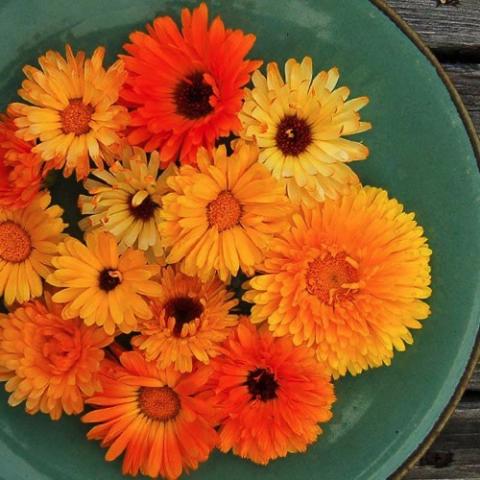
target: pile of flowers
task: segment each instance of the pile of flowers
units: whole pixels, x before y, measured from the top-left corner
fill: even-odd
[[[182,9],[181,28],[168,16],[158,17],[142,32],[134,32],[115,64],[103,67],[105,49],[99,46],[90,58],[67,45],[65,55],[50,50],[38,59],[40,67],[24,66],[25,79],[18,93],[22,101],[11,104],[0,119],[0,293],[9,312],[0,316],[0,374],[12,406],[23,404],[28,414],[44,413],[57,421],[63,414],[76,415],[92,426],[87,438],[100,441],[109,462],[123,455],[123,473],[175,479],[206,461],[214,448],[263,464],[290,453],[303,452],[322,434],[322,424],[331,420],[335,379],[391,363],[394,353],[413,343],[412,333],[429,314],[430,251],[421,226],[383,189],[362,184],[348,163],[367,159],[370,150],[354,136],[372,128],[359,114],[369,98],[350,98],[349,88],[339,85],[338,68],[317,72],[310,57],[287,60],[282,73],[278,64],[247,59],[256,36],[226,27],[219,16],[210,23],[205,3],[192,10]],[[86,191],[78,200],[84,238],[69,237],[60,206],[53,205],[44,181],[51,170],[61,170],[66,177],[74,174]]]

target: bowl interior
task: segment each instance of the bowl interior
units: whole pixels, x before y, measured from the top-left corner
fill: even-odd
[[[372,150],[369,160],[352,165],[364,183],[382,187],[400,200],[409,211],[415,211],[434,251],[432,259],[433,293],[430,302],[433,314],[415,334],[415,345],[395,357],[392,367],[373,370],[354,378],[348,377],[336,382],[338,400],[334,408],[334,418],[319,441],[304,454],[291,455],[264,468],[228,455],[216,454],[191,477],[197,479],[227,478],[231,480],[304,478],[376,480],[385,478],[398,468],[426,437],[451,397],[469,360],[478,330],[480,264],[476,239],[480,236],[479,177],[474,151],[456,107],[432,64],[386,15],[370,2],[353,0],[237,0],[208,2],[212,12],[222,15],[227,25],[257,34],[253,56],[281,63],[290,57],[312,56],[315,72],[337,64],[341,71],[340,84],[349,85],[353,96],[368,95],[372,103],[362,111],[362,117],[373,122],[373,130],[359,136]],[[157,15],[169,14],[178,19],[181,5],[192,6],[197,2],[168,0],[107,0],[57,1],[4,0],[0,6],[0,108],[14,100],[22,78],[21,68],[25,64],[35,64],[37,57],[48,49],[62,50],[65,42],[90,53],[99,43],[108,47],[108,61],[112,61],[133,29],[140,29]],[[65,418],[55,424],[41,414],[30,418],[21,408],[8,408],[4,392],[0,393],[0,454],[2,461],[0,476],[12,480],[32,478],[39,480],[87,479],[106,480],[121,479],[119,462],[108,464],[102,458],[104,453],[98,444],[85,440],[86,427],[76,418]],[[78,235],[76,199],[80,188],[74,181],[58,180],[52,188],[54,199],[66,209],[65,218],[71,225],[70,233]]]

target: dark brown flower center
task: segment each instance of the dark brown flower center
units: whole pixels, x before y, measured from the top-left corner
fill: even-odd
[[[181,334],[183,326],[201,316],[204,310],[203,306],[198,299],[187,297],[178,297],[170,300],[164,305],[166,319],[172,317],[175,319],[175,326],[173,332],[175,336],[179,337]]]
[[[265,369],[259,368],[248,373],[246,384],[253,400],[254,399],[259,399],[264,402],[273,399],[277,397],[276,393],[279,386],[272,373]]]
[[[205,116],[210,113],[213,109],[209,102],[210,97],[213,93],[212,87],[205,83],[202,72],[195,72],[178,83],[173,93],[174,100],[176,107],[177,113],[189,119],[197,119]]]
[[[67,134],[69,133],[73,133],[78,136],[89,132],[90,130],[89,123],[94,112],[94,108],[90,105],[85,105],[81,99],[71,99],[69,104],[60,114],[62,124],[63,132]]]
[[[29,257],[32,249],[31,239],[29,234],[23,227],[16,223],[11,221],[6,221],[1,223],[0,224],[0,258],[5,261],[11,263],[21,263]]]
[[[154,420],[165,422],[174,418],[178,415],[181,406],[178,394],[171,388],[167,386],[162,387],[141,387],[139,394],[139,406],[143,413],[148,417]]]
[[[132,203],[133,195],[129,202],[129,206],[131,214],[136,218],[141,220],[146,221],[153,217],[155,210],[160,207],[157,203],[152,200],[150,196],[147,196],[139,205],[135,206]]]
[[[116,270],[110,269],[104,269],[99,276],[99,287],[104,291],[108,292],[116,288],[120,284],[122,280],[122,276],[120,272]]]
[[[305,120],[300,118],[296,115],[286,115],[281,121],[278,126],[276,136],[275,138],[277,146],[282,152],[285,155],[297,156],[305,151],[312,142],[312,133],[310,125]]]

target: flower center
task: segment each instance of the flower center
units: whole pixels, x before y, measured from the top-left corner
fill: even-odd
[[[122,275],[120,271],[109,269],[104,269],[99,276],[99,287],[103,290],[107,292],[112,290],[116,288],[122,281]]]
[[[310,125],[304,120],[295,115],[286,115],[281,121],[278,126],[276,136],[275,136],[277,147],[286,155],[297,156],[305,151],[312,142],[312,134]]]
[[[153,217],[155,210],[160,206],[152,200],[150,196],[145,197],[145,198],[139,205],[135,206],[132,204],[133,195],[129,203],[130,213],[136,218],[141,220],[146,221]]]
[[[42,332],[43,341],[42,352],[44,358],[50,365],[54,373],[60,374],[69,371],[72,366],[76,363],[80,355],[78,338],[76,342],[74,337],[68,332],[56,329],[48,328]]]
[[[139,395],[139,404],[141,409],[145,415],[152,419],[165,422],[176,417],[180,410],[180,399],[176,392],[171,388],[167,386],[162,387],[141,387]]]
[[[249,372],[246,383],[249,391],[253,399],[259,399],[265,402],[266,401],[271,400],[277,397],[276,393],[279,386],[272,373],[265,369],[258,368]]]
[[[168,318],[173,317],[175,320],[175,324],[173,332],[175,336],[180,337],[184,325],[200,317],[204,310],[203,306],[197,299],[189,297],[178,297],[170,300],[165,304],[165,317]]]
[[[89,132],[90,130],[89,123],[94,112],[94,108],[90,105],[85,105],[81,99],[72,99],[69,104],[60,114],[62,124],[63,132],[67,134],[69,133],[73,133],[78,136]]]
[[[222,191],[217,198],[208,204],[207,209],[207,216],[210,227],[217,226],[219,232],[232,228],[239,223],[241,217],[242,211],[241,205],[231,192],[227,191]]]
[[[306,288],[309,294],[317,296],[323,303],[331,305],[336,301],[344,299],[351,298],[355,292],[355,287],[350,285],[357,283],[359,278],[357,269],[347,261],[347,257],[345,253],[337,254],[335,257],[328,253],[323,258],[319,257],[309,263],[306,275]]]
[[[7,262],[14,263],[20,263],[29,257],[32,249],[31,239],[28,233],[19,225],[11,221],[6,221],[0,224],[0,258]]]
[[[178,83],[173,93],[174,101],[176,105],[177,113],[189,119],[197,119],[205,116],[210,113],[213,109],[209,101],[210,97],[213,93],[212,87],[204,82],[202,72],[195,72]]]

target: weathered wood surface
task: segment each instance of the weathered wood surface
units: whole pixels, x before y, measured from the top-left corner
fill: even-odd
[[[480,51],[480,36],[479,32],[480,20],[480,0],[458,0],[458,4],[441,5],[437,6],[437,0],[387,0],[388,4],[394,8],[423,38],[432,49],[439,52],[440,57],[456,56],[460,50],[463,55],[467,55],[479,61]]]
[[[437,0],[386,0],[413,28],[424,40],[441,62],[458,90],[466,107],[469,111],[476,129],[480,134],[480,0],[459,0],[456,5],[437,5]],[[474,372],[462,400],[445,427],[427,453],[407,476],[408,480],[469,480],[473,479],[480,480],[480,363]]]
[[[443,65],[456,87],[461,96],[463,101],[473,120],[477,133],[480,133],[480,63],[472,64],[452,64],[448,63]],[[477,0],[477,1],[480,9],[480,0]],[[480,23],[478,27],[480,37]]]

